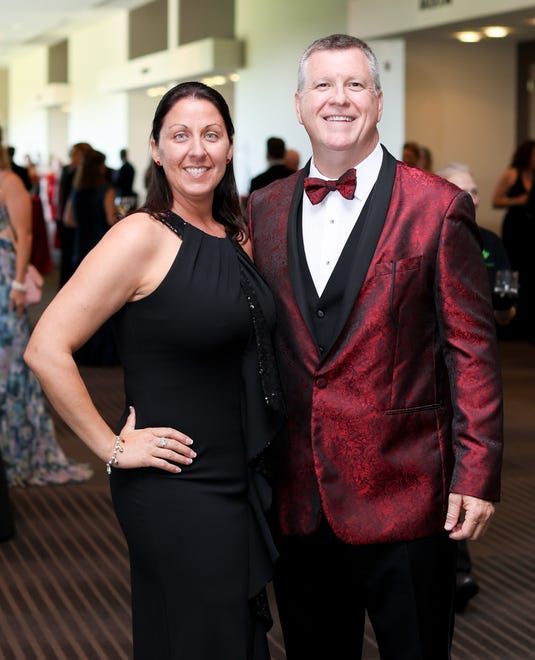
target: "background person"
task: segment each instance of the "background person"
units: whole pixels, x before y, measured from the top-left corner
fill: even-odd
[[[73,251],[72,255],[73,267],[77,268],[86,255],[91,251],[117,219],[115,205],[115,190],[106,177],[106,157],[102,152],[91,149],[84,152],[76,171],[66,211],[66,224],[74,229]]]
[[[521,285],[519,290],[518,313],[511,325],[511,335],[516,338],[535,341],[535,266],[532,254],[532,247],[535,241],[535,200],[530,201],[530,195],[535,195],[533,184],[535,168],[535,141],[530,139],[523,142],[516,149],[510,165],[500,176],[495,188],[492,201],[494,208],[506,209],[502,227],[502,239],[513,270],[518,272]]]
[[[13,146],[7,146],[7,152],[10,162],[11,170],[22,180],[25,187],[30,192],[32,188],[32,182],[29,175],[28,168],[21,166],[14,162],[15,150]]]
[[[134,191],[133,186],[135,175],[135,167],[129,162],[127,150],[123,148],[120,151],[120,157],[122,164],[112,175],[112,182],[115,189],[116,196],[121,202],[122,207],[127,211],[131,210],[137,206],[137,193]]]
[[[284,163],[292,172],[296,172],[299,168],[300,162],[300,156],[299,152],[293,149],[285,149]]]
[[[266,157],[268,162],[268,166],[267,170],[258,175],[251,180],[250,187],[250,193],[258,189],[266,186],[276,180],[290,175],[294,172],[285,164],[285,157],[286,149],[284,140],[277,137],[271,137],[267,140],[266,147]]]
[[[365,612],[370,616],[382,659],[450,658],[457,540],[482,536],[499,497],[502,450],[502,401],[495,332],[487,280],[471,197],[443,179],[396,161],[380,144],[377,127],[384,104],[375,55],[364,42],[347,35],[333,35],[314,42],[301,57],[295,101],[297,116],[309,135],[313,156],[303,170],[252,194],[248,209],[256,263],[275,295],[277,306],[276,345],[288,407],[289,442],[283,447],[275,493],[280,555],[274,581],[288,660],[361,657]]]
[[[79,166],[83,154],[91,149],[90,143],[80,142],[72,146],[69,153],[70,163],[64,166],[61,171],[58,188],[57,211],[56,226],[59,246],[61,250],[59,274],[59,287],[61,288],[70,277],[74,270],[73,259],[73,249],[75,230],[74,226],[67,226],[65,223],[65,211],[72,189],[73,182],[77,167]]]
[[[420,149],[419,145],[415,142],[406,142],[403,146],[402,157],[402,161],[406,164],[411,167],[419,167],[420,157]]]
[[[420,146],[419,149],[419,158],[418,156],[417,166],[421,169],[427,172],[433,172],[433,161],[432,154],[429,148],[424,146]]]
[[[23,353],[29,337],[30,329],[26,309],[26,291],[25,278],[31,252],[31,199],[21,180],[9,168],[9,160],[4,148],[0,146],[0,451],[4,462],[8,484],[21,486],[54,484],[87,480],[92,474],[91,468],[67,458],[57,443],[52,420],[47,410],[45,400],[38,381],[23,362]]]
[[[496,272],[510,270],[510,263],[504,246],[497,234],[481,226],[479,228],[482,239],[482,254],[487,270],[489,282],[489,289],[492,295],[495,320],[501,325],[507,325],[514,317],[516,313],[516,302],[517,294],[513,295],[497,296],[493,294],[496,281]],[[462,613],[468,603],[479,591],[479,585],[473,574],[473,566],[466,540],[460,540],[458,544],[458,551],[456,568],[455,610]],[[457,186],[462,190],[470,194],[476,208],[480,205],[477,185],[469,168],[465,163],[452,162],[436,173]]]
[[[72,265],[75,270],[85,257],[96,245],[108,230],[117,220],[115,201],[115,190],[106,177],[106,157],[102,152],[91,149],[85,151],[76,170],[70,195],[64,217],[64,225],[74,229],[74,237],[72,247]],[[75,360],[79,365],[106,366],[118,364],[119,359],[111,323],[107,320],[83,346],[76,351]]]
[[[109,468],[114,506],[128,543],[131,563],[134,655],[139,660],[180,657],[186,660],[267,660],[264,587],[271,576],[271,564],[275,553],[264,511],[270,501],[270,488],[266,477],[267,453],[278,425],[280,401],[269,356],[269,333],[274,321],[274,304],[268,289],[252,265],[232,167],[234,131],[226,102],[218,92],[198,82],[178,84],[161,99],[152,124],[151,147],[154,162],[145,206],[114,225],[85,259],[41,317],[27,350],[26,359],[36,371],[53,404],[65,420]],[[113,316],[125,374],[125,411],[115,434],[94,407],[71,354],[105,321]]]

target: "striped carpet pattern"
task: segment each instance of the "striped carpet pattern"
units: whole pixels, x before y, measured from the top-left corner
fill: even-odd
[[[3,577],[0,592],[0,657],[9,660],[36,660],[86,658],[127,659],[131,656],[128,565],[126,546],[112,510],[109,496],[103,492],[84,492],[84,487],[67,485],[40,488],[14,489],[12,493],[17,517],[17,539],[0,545],[0,573]]]
[[[470,603],[464,613],[457,615],[454,640],[454,657],[458,660],[488,659],[503,660],[525,660],[535,658],[535,555],[534,550],[535,516],[535,487],[534,478],[509,478],[504,485],[503,500],[499,506],[492,525],[483,540],[470,544],[475,574],[480,585],[480,593]],[[533,470],[532,464],[527,469]]]
[[[85,484],[11,489],[16,514],[17,534],[13,540],[0,544],[0,660],[127,660],[132,657],[131,646],[128,562],[126,544],[112,510],[104,467],[96,462],[94,478]],[[503,346],[506,423],[506,445],[503,478],[503,497],[489,531],[484,539],[470,545],[476,575],[482,591],[457,618],[453,654],[454,660],[535,660],[535,473],[535,346],[512,344]],[[85,368],[83,375],[99,409],[109,421],[116,420],[122,407],[122,374],[119,368]],[[90,460],[90,455],[76,443],[67,427],[56,419],[58,437],[67,454],[81,460]],[[269,638],[273,660],[285,660],[282,637],[277,619]],[[363,660],[378,660],[372,629],[367,625]]]

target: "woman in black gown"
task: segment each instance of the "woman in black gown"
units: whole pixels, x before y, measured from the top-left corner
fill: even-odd
[[[269,336],[274,317],[272,296],[252,264],[232,169],[233,129],[227,105],[219,93],[200,83],[181,83],[164,95],[155,113],[151,139],[153,169],[145,207],[117,223],[86,258],[43,315],[27,348],[26,359],[39,377],[49,397],[69,425],[107,465],[116,512],[127,539],[131,563],[134,652],[135,660],[256,660],[268,658],[265,589],[276,554],[265,517],[271,500],[267,469],[282,419],[282,407]],[[125,410],[117,437],[96,411],[72,359],[72,352],[112,315],[125,374]]]
[[[72,188],[65,212],[64,225],[74,230],[72,249],[72,268],[76,269],[88,252],[93,249],[107,231],[117,220],[115,204],[115,191],[106,178],[106,156],[101,152],[89,148],[84,151],[74,177]],[[106,322],[76,353],[74,357],[78,365],[105,366],[118,364],[118,357],[111,322]]]
[[[519,273],[519,288],[518,313],[505,336],[535,341],[535,270],[532,252],[535,239],[535,189],[533,185],[535,174],[535,140],[528,139],[521,143],[516,149],[509,167],[501,174],[494,190],[492,203],[494,208],[506,210],[502,227],[502,240],[511,264],[511,269]]]

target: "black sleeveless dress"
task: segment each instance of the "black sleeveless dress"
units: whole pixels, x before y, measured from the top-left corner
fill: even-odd
[[[528,239],[529,233],[529,228],[533,221],[530,217],[528,205],[522,205],[509,207],[503,219],[502,232],[502,239],[513,270],[518,270],[524,265],[527,244],[531,250],[532,244]],[[511,187],[507,192],[507,197],[516,197],[528,192],[525,188],[520,171],[517,178]]]
[[[499,328],[499,337],[512,337],[535,341],[535,307],[533,303],[535,296],[535,268],[532,252],[535,241],[535,186],[532,186],[527,205],[513,206],[508,209],[504,217],[502,229],[502,240],[507,253],[512,271],[519,272],[519,294],[517,304],[517,314],[507,328]],[[527,193],[520,171],[516,180],[507,193],[507,197],[515,197]]]
[[[273,321],[273,308],[269,293],[247,257],[229,238],[219,238],[206,234],[169,211],[163,221],[184,239],[173,264],[158,288],[144,299],[124,306],[114,319],[121,359],[125,372],[126,405],[136,408],[136,427],[171,426],[191,436],[197,456],[191,466],[183,466],[178,476],[157,469],[113,470],[111,484],[115,509],[130,548],[135,660],[231,660],[268,658],[265,626],[261,625],[251,601],[269,579],[274,550],[263,514],[269,506],[269,495],[261,459],[273,436],[273,418],[248,420],[248,399],[253,396],[255,409],[269,404],[258,381],[258,340],[255,336],[255,318],[251,313],[250,296],[263,298],[262,320]],[[252,440],[247,437],[252,425],[262,427]],[[254,290],[244,289],[243,278]]]

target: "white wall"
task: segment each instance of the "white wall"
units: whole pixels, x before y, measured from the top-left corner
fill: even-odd
[[[338,32],[345,32],[347,28],[347,1],[312,2],[308,0],[274,0],[267,2],[260,0],[236,0],[236,36],[246,42],[246,67],[240,72],[240,81],[236,86],[234,119],[237,130],[235,156],[235,164],[238,186],[242,194],[247,193],[250,179],[266,168],[266,139],[271,136],[283,137],[288,147],[300,152],[302,165],[310,157],[308,136],[296,118],[294,108],[294,94],[296,87],[298,61],[305,48],[317,38]]]
[[[70,110],[62,114],[59,108],[44,108],[37,105],[34,100],[47,85],[48,52],[46,47],[41,46],[26,50],[12,61],[9,68],[8,90],[9,100],[9,142],[16,146],[19,161],[26,152],[34,159],[46,164],[52,155],[66,161],[70,144],[85,140],[108,155],[108,165],[113,167],[119,164],[118,150],[127,145],[126,95],[97,95],[97,73],[110,63],[125,60],[127,51],[126,11],[112,13],[105,18],[73,31],[69,38],[69,77],[71,85],[71,99]]]
[[[16,148],[17,161],[21,163],[24,155],[28,153],[34,162],[46,162],[48,154],[48,130],[47,110],[36,105],[36,98],[38,94],[46,85],[47,67],[47,50],[43,47],[37,47],[31,51],[27,51],[15,60],[9,70],[8,88],[9,98],[9,125],[8,129],[9,140],[4,140]]]
[[[478,218],[481,224],[495,230],[499,227],[504,212],[491,209],[492,191],[499,175],[509,162],[515,147],[515,106],[516,90],[514,45],[507,42],[490,42],[475,44],[461,44],[457,42],[412,40],[406,46],[407,69],[406,90],[406,135],[408,140],[414,140],[430,148],[433,154],[435,168],[439,169],[451,161],[463,161],[471,167],[479,187],[480,203]]]
[[[72,95],[69,129],[69,144],[84,141],[107,155],[107,164],[112,168],[120,165],[119,150],[128,146],[128,132],[127,117],[128,101],[126,93],[106,94],[98,94],[98,76],[100,71],[111,64],[122,62],[127,58],[127,12],[117,12],[100,21],[73,32],[69,40],[69,78],[71,83]]]
[[[5,68],[0,68],[0,129],[6,130],[8,114],[8,70]],[[2,136],[4,140],[7,144],[7,135]]]
[[[404,141],[405,129],[405,42],[401,40],[372,40],[367,43],[373,50],[378,60],[380,76],[383,93],[383,112],[379,127],[380,140],[395,157],[400,158]]]
[[[59,159],[62,163],[66,161],[66,155],[68,152],[69,139],[68,130],[68,113],[58,107],[47,109],[46,115],[47,117],[48,149],[45,165],[50,164],[51,158]]]
[[[134,190],[139,194],[139,203],[143,201],[146,191],[144,184],[144,174],[150,162],[150,151],[149,147],[152,122],[155,110],[160,98],[150,97],[142,90],[128,92],[128,135],[127,140],[129,161],[133,164],[136,171],[134,183]]]

